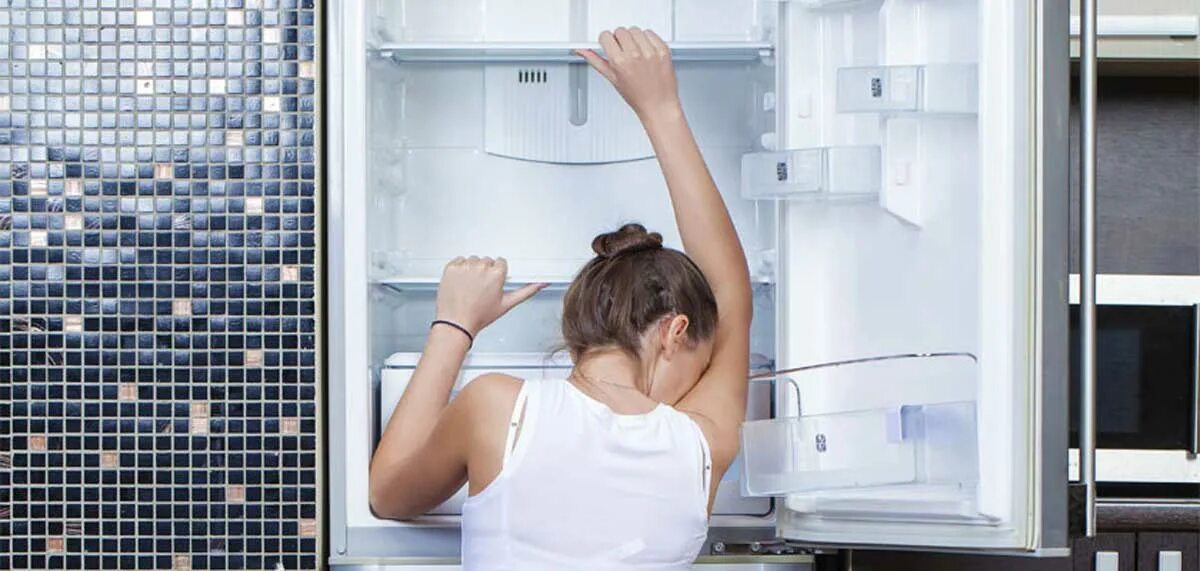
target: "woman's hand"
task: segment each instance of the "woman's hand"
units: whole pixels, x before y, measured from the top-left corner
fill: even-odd
[[[622,27],[611,32],[605,31],[598,37],[607,59],[588,49],[576,51],[595,69],[610,81],[643,122],[664,113],[679,113],[681,108],[678,96],[677,83],[668,46],[655,32],[634,27],[626,29]]]
[[[466,328],[474,335],[516,306],[530,298],[548,285],[544,283],[530,284],[506,294],[503,289],[507,274],[507,263],[504,258],[481,258],[472,256],[468,258],[458,257],[447,264],[438,288],[436,304],[436,319],[451,321]]]

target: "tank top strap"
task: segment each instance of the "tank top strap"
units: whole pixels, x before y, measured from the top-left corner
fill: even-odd
[[[527,414],[529,394],[535,389],[531,387],[532,383],[528,380],[522,380],[521,386],[519,390],[510,415],[510,420],[508,425],[501,466],[507,465],[517,444],[518,433],[527,432],[523,430],[527,427],[528,413]]]

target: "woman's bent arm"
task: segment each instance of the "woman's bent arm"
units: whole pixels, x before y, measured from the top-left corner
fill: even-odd
[[[502,291],[508,269],[504,259],[458,258],[447,266],[438,290],[437,317],[462,327],[465,332],[445,323],[434,326],[415,370],[383,433],[370,465],[369,490],[372,509],[382,517],[405,519],[421,515],[449,497],[466,481],[469,452],[474,431],[493,414],[499,399],[473,396],[493,383],[474,383],[448,406],[451,393],[474,335],[499,317],[543,288],[546,284],[534,284],[509,293]]]

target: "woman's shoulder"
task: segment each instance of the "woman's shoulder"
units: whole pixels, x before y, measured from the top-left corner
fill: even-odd
[[[500,373],[485,373],[468,382],[455,398],[475,417],[490,417],[498,415],[507,418],[525,381],[517,377]]]

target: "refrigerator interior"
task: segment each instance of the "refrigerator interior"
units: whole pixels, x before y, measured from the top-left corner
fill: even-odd
[[[365,340],[369,373],[349,382],[349,401],[366,406],[370,414],[348,421],[347,518],[351,527],[402,528],[456,525],[462,497],[456,497],[413,524],[375,519],[367,506],[364,468],[385,421],[406,384],[433,316],[437,282],[445,262],[459,255],[503,256],[509,261],[511,285],[545,280],[553,285],[479,334],[458,387],[486,371],[500,370],[528,378],[564,378],[567,372],[557,351],[562,294],[575,273],[591,256],[591,238],[633,220],[663,234],[667,246],[682,248],[662,175],[639,121],[607,81],[569,53],[572,46],[587,44],[602,29],[633,22],[659,31],[677,52],[680,93],[691,125],[745,245],[754,281],[753,367],[769,370],[774,364],[777,204],[740,197],[742,155],[763,150],[775,137],[775,67],[771,57],[777,3],[761,1],[660,2],[440,2],[367,2],[363,216],[366,249],[356,252],[366,279],[349,293],[366,299]],[[771,513],[771,499],[742,496],[736,467],[720,483],[714,513],[759,519]],[[769,418],[773,399],[769,382],[754,386],[748,414],[753,418]]]
[[[362,138],[349,143],[363,188],[348,204],[361,210],[346,294],[368,317],[348,320],[357,348],[347,372],[346,526],[418,530],[421,544],[381,551],[434,552],[428,530],[458,526],[453,504],[412,524],[377,520],[366,505],[366,469],[382,420],[408,376],[429,325],[441,266],[457,255],[506,256],[513,285],[543,280],[555,284],[480,334],[462,383],[486,369],[549,377],[567,370],[554,359],[563,289],[590,254],[591,237],[635,220],[680,246],[661,173],[636,119],[606,82],[569,55],[608,26],[635,24],[655,29],[673,45],[684,109],[746,249],[755,291],[751,368],[765,370],[835,363],[758,382],[742,444],[747,460],[726,474],[713,527],[777,527],[781,536],[814,543],[1020,548],[1028,542],[1029,430],[1032,324],[1032,200],[1027,177],[1032,133],[1024,126],[1027,46],[1021,46],[1029,4],[967,0],[380,0],[366,0]]]

